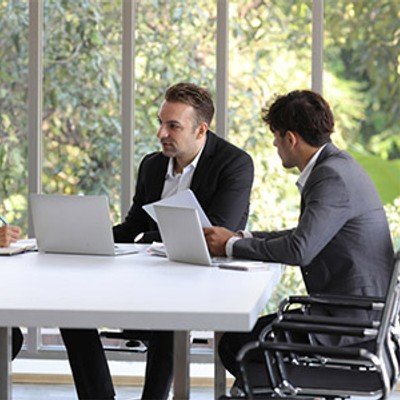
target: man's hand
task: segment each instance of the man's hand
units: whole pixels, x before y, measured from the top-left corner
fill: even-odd
[[[217,256],[226,256],[225,248],[226,242],[232,237],[237,235],[233,232],[223,227],[214,227],[210,228],[203,228],[208,247],[212,255]]]
[[[8,246],[19,239],[21,231],[19,227],[10,225],[6,225],[1,227],[0,228],[0,247],[6,247]]]

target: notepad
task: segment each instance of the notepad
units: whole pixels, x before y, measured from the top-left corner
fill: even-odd
[[[29,251],[33,251],[37,250],[36,240],[34,239],[28,239],[24,240],[21,240],[11,244],[10,246],[6,247],[0,247],[0,256],[4,255],[5,256],[9,256],[23,253]]]

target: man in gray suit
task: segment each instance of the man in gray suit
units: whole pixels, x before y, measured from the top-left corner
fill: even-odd
[[[269,108],[263,110],[263,119],[274,134],[274,144],[285,168],[297,167],[301,172],[297,185],[301,194],[301,209],[298,225],[294,229],[275,232],[233,232],[221,227],[205,229],[206,239],[211,252],[219,256],[229,256],[275,262],[300,266],[302,274],[308,293],[385,296],[392,269],[393,249],[385,213],[375,187],[366,173],[349,154],[336,148],[331,142],[330,136],[334,127],[334,119],[328,103],[318,94],[310,91],[293,91],[276,99]],[[252,332],[248,333],[226,333],[221,340],[219,350],[224,366],[237,377],[236,353],[245,343],[257,339],[262,329],[274,319],[275,314],[260,318]],[[371,315],[364,311],[319,308],[312,311],[319,314],[370,319]],[[353,337],[319,335],[315,338],[319,343],[342,346],[355,342]]]

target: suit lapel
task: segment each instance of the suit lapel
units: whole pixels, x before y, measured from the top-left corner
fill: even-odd
[[[336,146],[331,143],[328,143],[319,155],[311,172],[309,177],[308,177],[307,181],[304,186],[303,191],[303,193],[306,189],[308,184],[309,184],[311,175],[312,175],[316,167],[330,157],[337,155],[340,151]]]
[[[312,171],[326,159],[339,153],[340,151],[336,146],[329,142],[321,152],[318,157]],[[300,219],[305,207],[305,204],[303,194],[307,187],[307,185],[310,181],[310,177],[312,173],[310,175],[306,182],[302,191],[301,197],[300,212]]]
[[[165,177],[167,170],[169,158],[163,156],[161,152],[157,161],[157,167],[153,168],[152,171],[151,178],[149,182],[147,182],[148,198],[149,203],[157,201],[161,198],[162,191],[164,186]]]
[[[207,138],[205,146],[198,163],[194,173],[190,187],[190,188],[195,194],[199,190],[200,186],[208,177],[207,171],[209,170],[208,165],[210,160],[213,156],[215,152],[217,138],[216,138],[215,134],[208,130],[207,134]]]

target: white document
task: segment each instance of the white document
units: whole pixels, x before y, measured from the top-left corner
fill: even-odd
[[[193,192],[189,189],[179,192],[173,196],[166,198],[150,204],[144,205],[143,208],[154,220],[154,221],[158,223],[154,208],[154,205],[171,206],[188,208],[192,208],[197,210],[199,215],[201,224],[203,228],[212,226],[208,218],[204,212],[201,206],[197,200]]]
[[[164,244],[160,242],[153,242],[147,249],[147,253],[154,256],[167,257],[166,249]]]
[[[26,239],[24,240],[20,240],[16,242],[11,244],[9,247],[0,247],[0,255],[13,255],[23,253],[29,251],[36,251],[37,249],[36,239]]]

